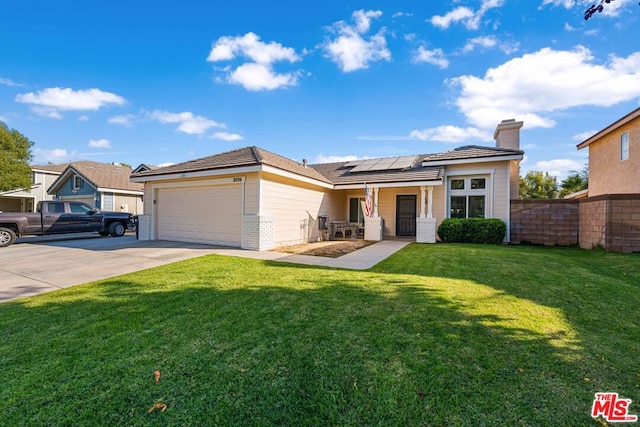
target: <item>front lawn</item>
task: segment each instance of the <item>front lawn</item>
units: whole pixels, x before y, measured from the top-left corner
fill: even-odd
[[[204,257],[0,305],[0,425],[240,425],[466,426],[569,426],[602,425],[589,416],[595,392],[614,392],[631,399],[630,414],[640,414],[640,255],[616,254],[567,248],[413,244],[365,273],[219,256]],[[148,412],[157,402],[167,407]],[[155,370],[161,371],[159,383],[154,380]]]

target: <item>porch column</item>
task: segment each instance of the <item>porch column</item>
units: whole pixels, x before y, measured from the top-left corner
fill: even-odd
[[[428,191],[428,203],[426,217],[424,213],[425,193],[425,188],[423,185],[421,188],[421,212],[420,217],[416,219],[416,242],[425,243],[436,243],[436,218],[433,217],[433,186],[426,187]]]
[[[374,187],[371,189],[373,190],[374,198],[374,208],[373,217],[377,217],[379,216],[378,211],[379,190],[379,188],[375,187]]]
[[[425,216],[425,199],[426,187],[421,185],[420,189],[421,193],[420,198],[421,203],[420,206],[420,218],[424,218]],[[430,208],[431,202],[430,204],[429,202],[429,210]]]
[[[383,223],[383,219],[379,217],[378,205],[379,197],[379,188],[373,187],[372,189],[373,193],[374,209],[372,217],[364,216],[365,226],[365,240],[378,241],[382,241]]]

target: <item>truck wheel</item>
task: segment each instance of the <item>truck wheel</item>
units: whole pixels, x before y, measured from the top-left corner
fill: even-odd
[[[109,232],[112,237],[120,237],[124,235],[126,231],[126,227],[120,222],[113,222],[109,227]]]
[[[5,247],[10,245],[14,243],[16,239],[16,235],[14,231],[11,229],[3,227],[0,227],[0,247]]]

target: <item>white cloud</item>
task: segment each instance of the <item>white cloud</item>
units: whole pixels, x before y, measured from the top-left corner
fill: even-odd
[[[156,120],[161,123],[179,124],[176,130],[189,134],[202,135],[208,130],[215,127],[222,128],[227,127],[223,124],[209,119],[203,116],[197,116],[192,113],[187,111],[179,113],[175,113],[166,111],[155,110],[147,113],[147,117],[151,119]]]
[[[462,49],[462,53],[468,53],[474,50],[478,47],[485,49],[498,48],[506,54],[512,54],[518,51],[520,45],[516,42],[502,42],[493,36],[482,36],[474,38],[467,40],[465,45]]]
[[[424,62],[432,64],[437,66],[442,69],[446,69],[449,65],[449,61],[446,57],[442,50],[438,48],[432,50],[428,50],[421,46],[413,53],[412,61],[418,63]]]
[[[0,77],[0,85],[5,85],[10,87],[23,86],[20,84],[15,82],[10,79]]]
[[[293,48],[287,47],[275,42],[265,43],[254,33],[250,32],[242,36],[233,37],[223,36],[213,43],[206,61],[213,62],[228,61],[241,58],[250,60],[235,68],[229,67],[215,69],[223,74],[224,78],[216,77],[216,81],[242,85],[245,89],[254,91],[265,90],[271,90],[284,87],[297,85],[299,71],[287,73],[278,73],[274,71],[273,64],[279,62],[286,61],[292,63],[299,61],[300,57]]]
[[[345,162],[369,158],[365,157],[361,158],[357,156],[353,155],[339,156],[327,156],[320,154],[315,158],[314,163],[318,164],[325,163],[330,163]]]
[[[241,135],[233,133],[223,132],[216,132],[211,135],[212,140],[213,139],[218,139],[226,141],[237,141],[245,139],[241,136]]]
[[[363,36],[370,31],[371,19],[377,19],[382,15],[382,11],[369,11],[359,10],[352,13],[353,25],[349,25],[343,21],[339,21],[333,24],[328,30],[338,35],[334,39],[330,39],[320,46],[324,51],[326,57],[337,64],[345,73],[368,68],[370,63],[384,60],[391,61],[391,53],[387,47],[384,27],[367,39]]]
[[[170,166],[176,164],[173,162],[165,162],[167,163],[162,163],[156,166],[161,167],[165,167]]]
[[[97,110],[102,107],[110,105],[122,105],[126,103],[125,99],[115,94],[94,88],[86,90],[75,90],[68,88],[63,88],[55,87],[45,89],[35,93],[18,94],[15,98],[16,102],[24,103],[32,105],[32,111],[43,116],[57,119],[62,118],[61,111],[76,111]]]
[[[461,21],[468,20],[474,17],[474,12],[469,8],[460,6],[453,10],[442,16],[437,15],[432,17],[430,21],[433,25],[445,29],[449,28],[453,24]]]
[[[111,148],[111,145],[108,139],[100,139],[98,140],[90,140],[88,144],[89,147],[96,148]]]
[[[573,140],[581,142],[589,138],[597,133],[599,131],[593,130],[589,130],[591,131],[586,131],[573,135],[572,138]]]
[[[547,172],[551,175],[557,177],[559,183],[569,175],[570,171],[578,171],[584,168],[583,162],[570,159],[555,159],[548,161],[540,161],[534,164],[530,169],[538,171]]]
[[[479,28],[481,20],[490,9],[497,8],[503,6],[505,0],[483,0],[479,10],[475,12],[468,7],[460,6],[454,9],[442,16],[433,16],[429,21],[433,25],[442,29],[447,29],[453,24],[460,22],[469,30],[476,30]]]
[[[114,124],[118,124],[127,127],[131,127],[136,116],[132,114],[125,114],[127,115],[122,115],[114,116],[108,119],[108,123]]]
[[[483,77],[468,75],[461,76],[447,81],[454,87],[460,88],[460,94],[455,103],[471,124],[482,129],[491,129],[504,118],[514,118],[524,121],[526,127],[553,127],[557,123],[549,116],[554,112],[585,105],[610,106],[620,102],[631,100],[640,96],[640,53],[635,53],[626,58],[621,58],[611,55],[607,64],[595,64],[591,52],[581,45],[570,51],[557,51],[547,48],[512,59],[497,67],[487,70]]]
[[[90,120],[88,116],[86,115],[82,115],[78,117],[78,121],[88,121]]]
[[[447,125],[449,126],[441,126],[434,128],[430,128],[422,130],[413,130],[410,134],[410,138],[425,141],[431,141],[453,143],[462,143],[470,141],[488,141],[492,140],[492,134],[472,127],[463,128]]]
[[[252,91],[271,90],[284,87],[297,85],[298,74],[294,73],[277,73],[268,65],[260,63],[247,63],[240,66],[228,74],[227,81],[229,83],[242,85],[246,89]]]
[[[72,161],[77,155],[77,151],[68,151],[65,149],[55,148],[57,149],[48,150],[37,148],[33,149],[34,160],[34,164],[54,163],[55,164],[60,163],[64,163]]]

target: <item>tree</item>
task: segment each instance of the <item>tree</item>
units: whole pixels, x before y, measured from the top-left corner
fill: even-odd
[[[580,171],[572,170],[566,179],[561,182],[560,187],[559,197],[562,198],[567,195],[573,193],[584,190],[588,188],[588,165],[584,165],[586,166]]]
[[[584,18],[585,20],[589,20],[596,13],[600,13],[604,10],[605,6],[605,5],[609,5],[610,3],[614,1],[615,0],[599,0],[599,2],[596,6],[596,4],[591,5],[584,13]],[[640,1],[638,4],[640,5]]]
[[[548,172],[534,171],[528,171],[524,178],[520,176],[520,198],[525,199],[549,199],[556,198],[558,193],[558,186],[556,176],[550,176]]]
[[[0,192],[21,189],[25,189],[29,190],[31,187],[31,169],[29,163],[32,159],[31,149],[34,143],[14,129],[9,129],[5,123],[0,122]]]

